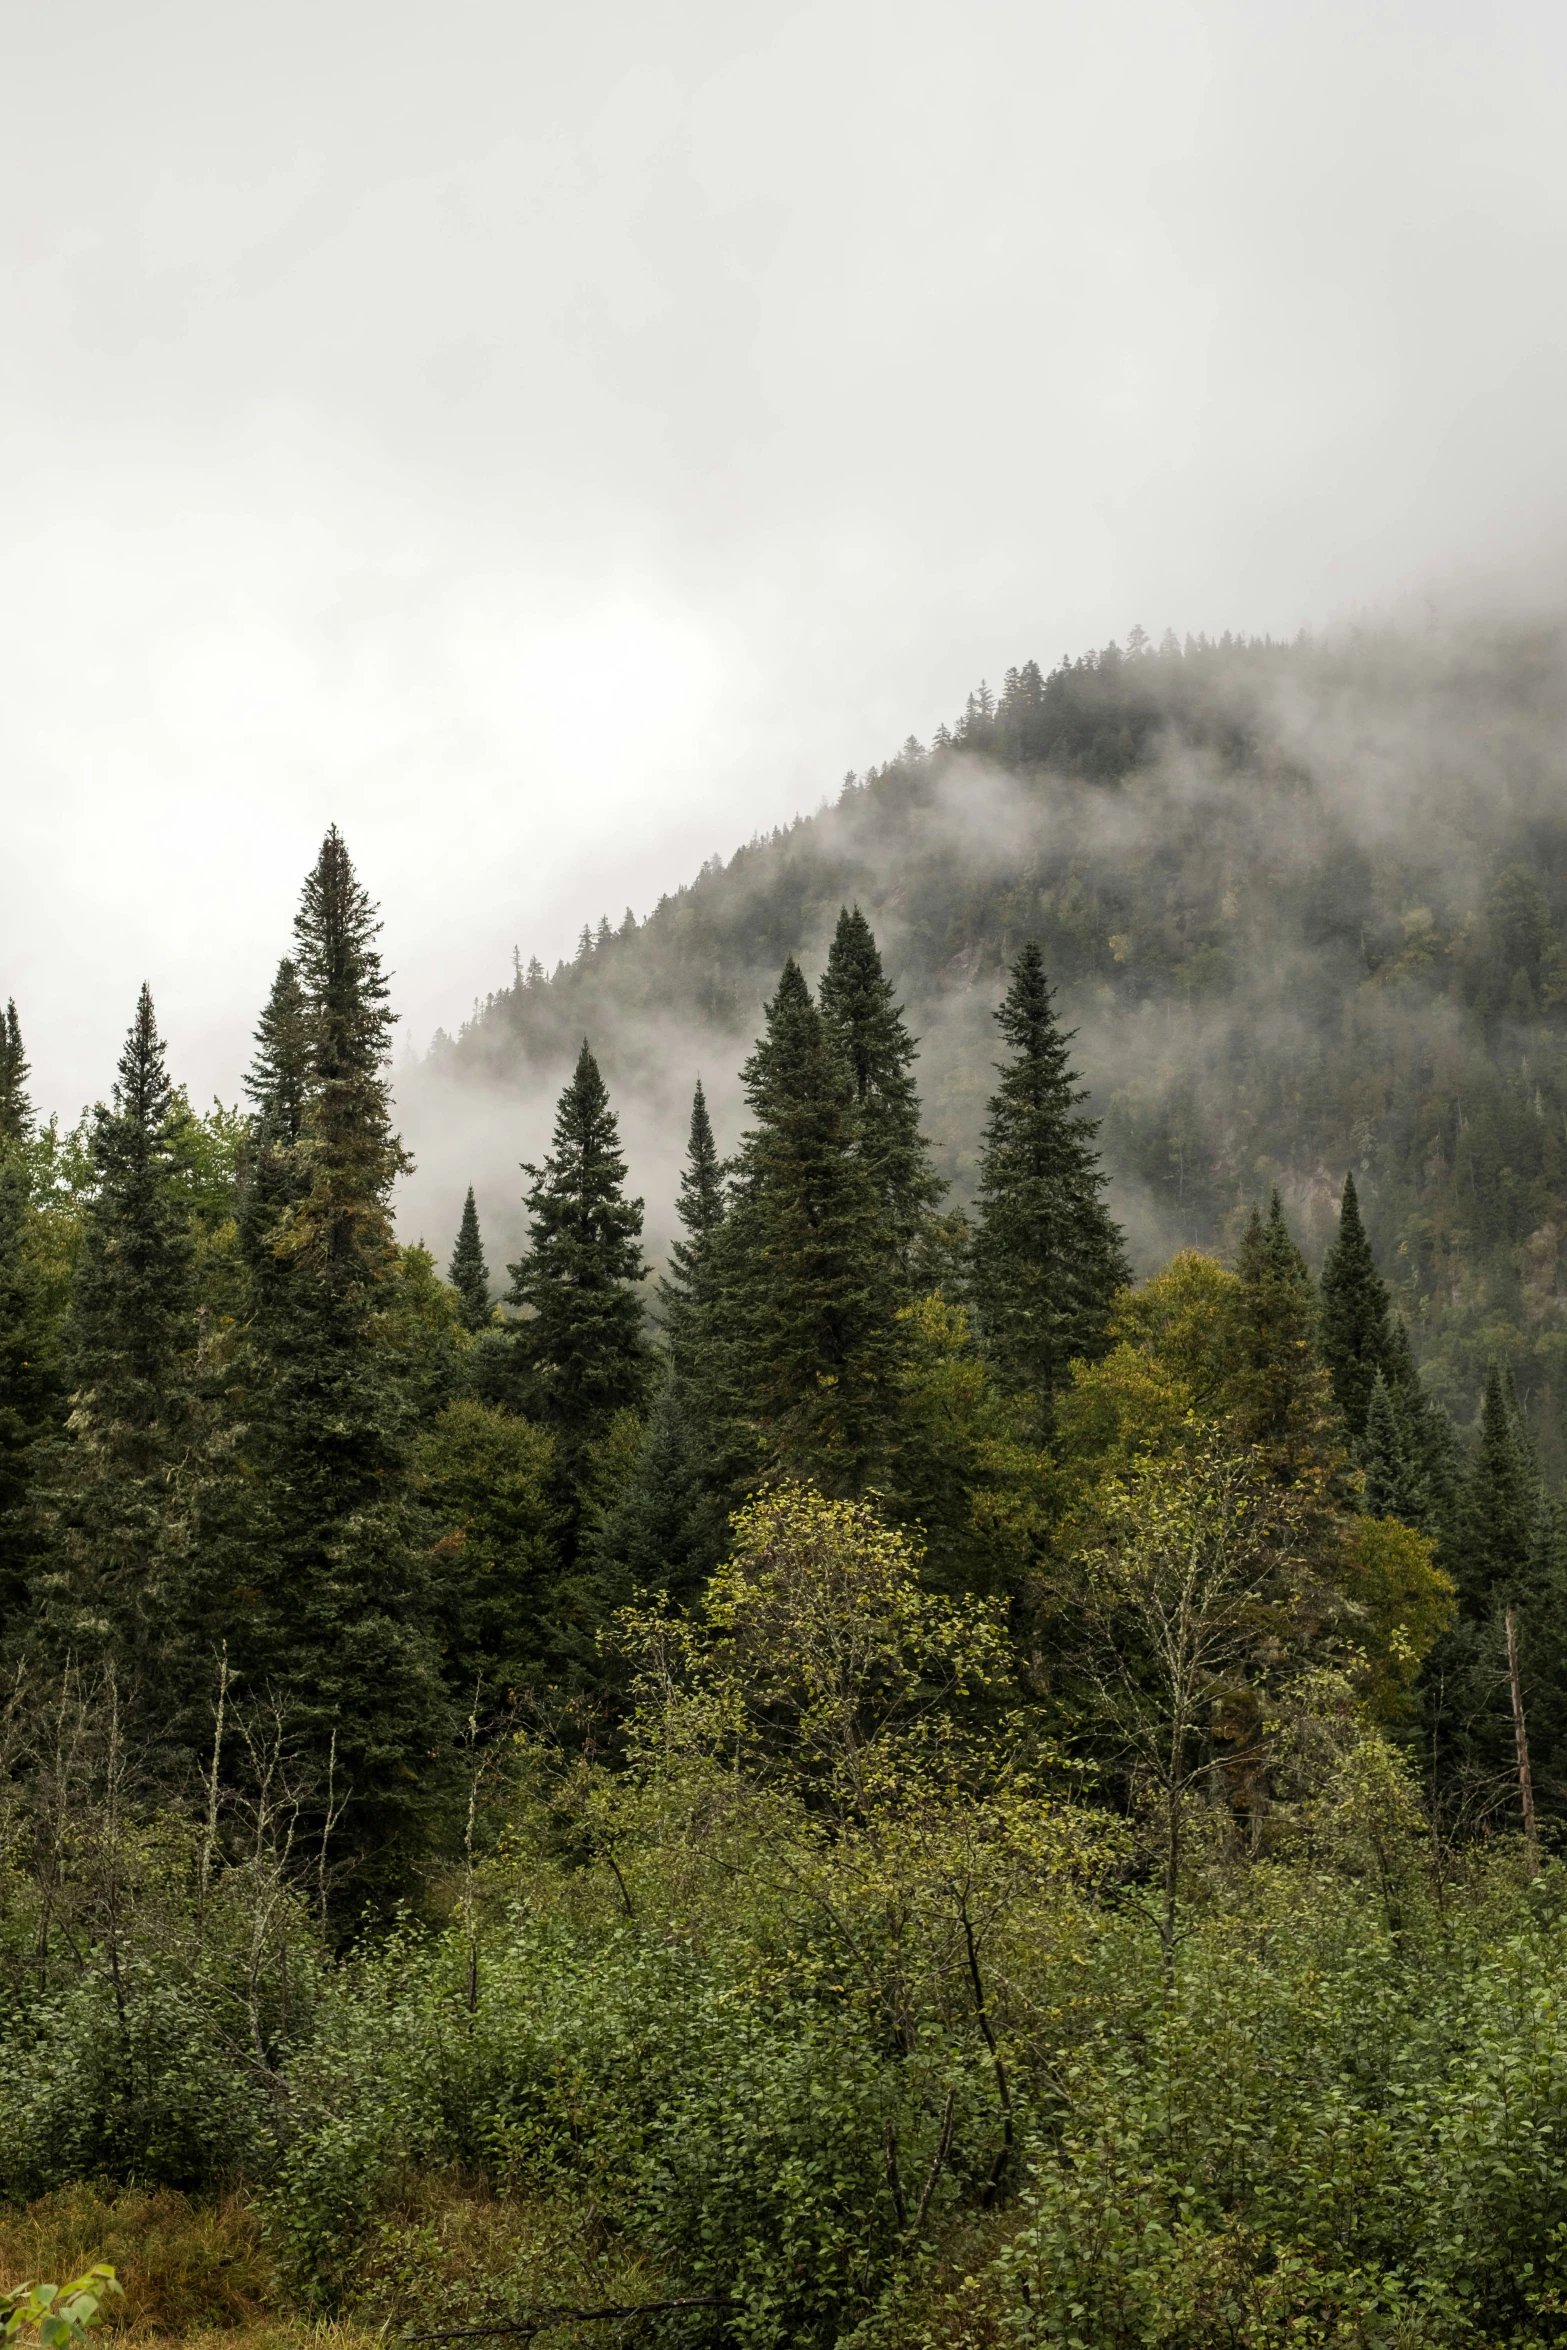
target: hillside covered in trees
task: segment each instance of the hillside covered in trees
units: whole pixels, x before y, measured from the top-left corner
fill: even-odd
[[[1567,679],[1558,635],[1517,631],[1478,640],[1364,634],[1321,644],[1145,642],[1064,662],[1046,677],[1030,662],[974,694],[953,727],[844,783],[833,807],[712,863],[647,917],[585,928],[576,959],[548,974],[525,966],[432,1056],[450,1086],[484,1089],[483,1133],[510,1138],[507,1100],[561,1074],[585,1033],[661,1176],[655,1138],[681,1129],[681,1095],[700,1066],[725,1146],[741,1115],[733,1079],[785,954],[820,969],[841,903],[862,905],[921,1048],[919,1082],[938,1169],[968,1199],[992,1055],[989,1017],[1019,944],[1036,940],[1092,1090],[1114,1205],[1140,1272],[1183,1247],[1232,1249],[1252,1202],[1277,1184],[1313,1265],[1330,1241],[1345,1171],[1353,1166],[1377,1258],[1396,1291],[1430,1384],[1465,1425],[1477,1412],[1487,1359],[1506,1363],[1554,1471],[1567,1469],[1560,1415],[1567,1396],[1567,1299],[1558,1260],[1567,1236]],[[477,1143],[488,1213],[507,1216],[515,1152]],[[410,1089],[413,1124],[434,1134],[451,1103],[437,1086]],[[665,1202],[644,1177],[660,1233]]]
[[[0,1036],[0,2251],[16,2280],[115,2261],[132,2329],[287,2345],[415,2340],[650,2343],[657,2350],[1002,2350],[1282,2350],[1291,2342],[1523,2350],[1567,2338],[1567,1546],[1554,1404],[1562,967],[1549,646],[1489,647],[1466,676],[1425,649],[1228,646],[1116,652],[974,698],[957,733],[846,786],[839,804],[496,998],[405,1092],[419,1119],[477,1100],[508,1136],[542,1085],[552,1104],[510,1231],[469,1186],[437,1258],[393,1223],[404,1176],[377,914],[335,829],[323,842],[258,1023],[243,1112],[191,1110],[142,987],[106,1098],[73,1133],[38,1114],[16,1005]],[[675,1130],[672,1239],[654,1255],[628,1109]]]

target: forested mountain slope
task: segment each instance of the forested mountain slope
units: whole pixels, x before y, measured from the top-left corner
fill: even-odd
[[[1478,639],[1355,634],[1328,644],[1166,640],[1008,672],[999,698],[981,686],[954,727],[845,783],[835,805],[717,860],[640,922],[602,923],[551,976],[533,964],[434,1049],[426,1081],[537,1088],[590,1036],[633,1132],[666,1132],[673,1162],[694,1067],[703,1067],[726,1148],[738,1126],[732,1080],[787,953],[818,971],[841,903],[860,901],[919,1034],[926,1119],[959,1201],[969,1193],[1005,965],[1027,938],[1039,940],[1099,1116],[1115,1206],[1144,1273],[1182,1244],[1226,1248],[1250,1205],[1276,1183],[1313,1256],[1331,1238],[1345,1169],[1354,1167],[1377,1256],[1411,1322],[1430,1386],[1468,1420],[1490,1354],[1510,1364],[1553,1470],[1564,1466],[1559,1420],[1567,1382],[1567,670],[1557,633],[1519,630]],[[659,1173],[633,1158],[655,1230],[666,1220]]]

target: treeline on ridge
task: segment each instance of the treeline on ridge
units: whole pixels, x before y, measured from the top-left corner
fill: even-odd
[[[1417,639],[1367,631],[1321,642],[1163,640],[1009,671],[998,696],[980,687],[955,724],[846,783],[836,805],[719,858],[642,920],[603,921],[551,975],[534,961],[435,1048],[412,1114],[436,1124],[449,1087],[482,1082],[506,1091],[563,1068],[589,1032],[607,1079],[644,1125],[670,1117],[665,1071],[671,1034],[718,1069],[734,1066],[786,954],[819,968],[841,903],[863,906],[922,1045],[923,1089],[936,1166],[965,1205],[972,1201],[989,1061],[988,1020],[1021,941],[1039,942],[1066,1021],[1085,1041],[1112,1200],[1142,1274],[1185,1246],[1232,1253],[1254,1200],[1277,1187],[1314,1269],[1333,1237],[1344,1168],[1354,1166],[1368,1229],[1429,1384],[1465,1429],[1475,1426],[1490,1360],[1503,1363],[1552,1477],[1567,1471],[1561,1422],[1567,1340],[1567,1061],[1567,824],[1562,815],[1563,663],[1556,633],[1521,630]],[[507,1212],[488,1167],[479,1188]]]

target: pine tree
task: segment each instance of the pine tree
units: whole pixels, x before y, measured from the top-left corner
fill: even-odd
[[[1316,1311],[1306,1262],[1289,1232],[1277,1189],[1273,1190],[1266,1223],[1254,1209],[1237,1257],[1241,1404],[1237,1417],[1238,1434],[1260,1450],[1281,1482],[1315,1481],[1326,1499],[1328,1482],[1337,1478],[1342,1461],[1331,1381],[1316,1352]]]
[[[1494,1359],[1488,1366],[1476,1444],[1470,1464],[1464,1499],[1464,1541],[1457,1572],[1461,1601],[1468,1613],[1486,1615],[1495,1600],[1515,1598],[1526,1576],[1539,1499],[1539,1477],[1528,1436],[1509,1397],[1508,1383]]]
[[[885,975],[873,933],[857,905],[842,909],[818,997],[824,1029],[848,1066],[859,1124],[860,1148],[880,1198],[882,1215],[907,1275],[920,1233],[946,1188],[929,1164],[929,1145],[920,1131],[920,1108],[911,1072],[917,1051]]]
[[[980,1335],[997,1381],[1008,1392],[1033,1395],[1046,1411],[1074,1359],[1102,1352],[1112,1299],[1131,1279],[1121,1233],[1102,1202],[1105,1181],[1094,1146],[1098,1123],[1079,1114],[1077,1106],[1085,1097],[1067,1058],[1071,1037],[1059,1031],[1039,949],[1030,943],[1015,963],[1009,991],[996,1016],[1013,1058],[997,1065],[1002,1081],[991,1101],[982,1147],[979,1189],[980,1217],[972,1248],[973,1297]]]
[[[675,1210],[689,1237],[671,1243],[669,1270],[657,1286],[667,1345],[676,1364],[693,1331],[703,1293],[704,1271],[712,1238],[723,1221],[726,1207],[722,1169],[700,1078],[694,1088],[686,1163],[683,1170]]]
[[[20,1628],[35,1545],[28,1504],[43,1446],[57,1422],[61,1395],[56,1339],[42,1277],[34,1255],[26,1174],[18,1155],[0,1152],[0,1654],[14,1646]]]
[[[1459,1537],[1466,1466],[1457,1434],[1448,1412],[1427,1393],[1414,1361],[1407,1325],[1396,1313],[1389,1320],[1387,1384],[1417,1488],[1423,1498],[1423,1515],[1412,1522],[1436,1540],[1439,1549],[1453,1546]]]
[[[288,1271],[274,1249],[283,1216],[302,1199],[309,1184],[302,1144],[309,1060],[304,994],[295,960],[286,957],[279,963],[273,986],[255,1031],[255,1055],[245,1083],[255,1114],[242,1169],[239,1221],[241,1245],[258,1306],[288,1279]]]
[[[644,1203],[626,1197],[617,1122],[593,1054],[585,1040],[575,1070],[558,1103],[552,1151],[540,1165],[527,1164],[529,1251],[513,1266],[509,1302],[531,1310],[531,1318],[512,1326],[511,1343],[527,1367],[530,1412],[558,1433],[568,1472],[579,1467],[583,1447],[600,1437],[616,1412],[643,1405],[651,1365],[638,1289],[645,1270],[640,1244]]]
[[[678,1382],[669,1378],[661,1388],[652,1408],[634,1473],[587,1544],[587,1565],[592,1588],[591,1613],[602,1623],[618,1607],[629,1604],[637,1590],[666,1592],[679,1603],[690,1600],[717,1563],[724,1529],[723,1515],[709,1492],[696,1436]]]
[[[893,1438],[901,1348],[896,1316],[895,1241],[864,1154],[851,1083],[796,962],[790,957],[766,1014],[766,1029],[742,1075],[756,1123],[741,1145],[732,1207],[722,1230],[708,1321],[735,1423],[718,1449],[741,1477],[747,1448],[752,1466],[816,1480],[827,1492],[856,1493],[885,1468]]]
[[[96,1186],[84,1222],[66,1332],[65,1369],[73,1392],[69,1435],[54,1446],[41,1476],[46,1561],[37,1589],[40,1636],[60,1653],[111,1655],[134,1706],[166,1712],[190,1605],[180,1568],[169,1484],[191,1441],[197,1303],[189,1209],[178,1181],[174,1141],[179,1104],[169,1077],[150,993],[144,985],[120,1060],[111,1103],[95,1112],[90,1147]]]
[[[48,1300],[33,1247],[28,1179],[21,1149],[32,1129],[32,1109],[24,1088],[28,1072],[14,1001],[0,1023],[0,1652],[15,1633],[25,1599],[31,1540],[25,1510],[40,1445],[55,1420],[60,1397],[57,1351]]]
[[[464,1328],[474,1333],[487,1327],[493,1317],[489,1294],[489,1275],[483,1252],[474,1191],[471,1185],[467,1191],[458,1234],[449,1268],[449,1281],[457,1293],[459,1318]]]
[[[24,1051],[20,1025],[14,1000],[9,1000],[0,1026],[0,1154],[25,1142],[33,1130],[33,1107],[26,1090],[29,1067]]]
[[[1378,1273],[1359,1210],[1353,1174],[1349,1173],[1344,1186],[1338,1235],[1324,1259],[1320,1288],[1319,1352],[1332,1377],[1334,1392],[1352,1442],[1357,1446],[1365,1435],[1372,1388],[1376,1377],[1390,1372],[1390,1313],[1387,1287]]]
[[[1395,1518],[1411,1526],[1421,1527],[1428,1512],[1429,1498],[1399,1421],[1387,1383],[1379,1369],[1373,1379],[1362,1449],[1365,1472],[1365,1508],[1373,1516]]]
[[[1536,1802],[1542,1812],[1559,1819],[1567,1812],[1567,1529],[1559,1502],[1542,1492],[1536,1506],[1520,1598],[1518,1639]]]
[[[400,1274],[389,1211],[390,1186],[408,1161],[392,1129],[386,1063],[392,1019],[375,939],[380,923],[334,827],[306,881],[295,926],[294,970],[282,967],[261,1025],[253,1085],[269,1189],[250,1219],[253,1266],[251,1456],[268,1506],[253,1532],[252,1600],[242,1603],[230,1626],[231,1648],[256,1693],[267,1686],[285,1700],[324,1799],[327,1783],[352,1797],[340,1836],[366,1883],[412,1865],[407,1835],[428,1811],[435,1790],[428,1759],[443,1743],[447,1707],[428,1626],[429,1594],[410,1480],[411,1411],[400,1362],[382,1335]]]

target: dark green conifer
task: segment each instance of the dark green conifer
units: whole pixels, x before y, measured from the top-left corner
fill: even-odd
[[[723,1172],[700,1078],[694,1088],[686,1161],[682,1174],[675,1210],[688,1236],[671,1243],[668,1270],[657,1286],[666,1342],[676,1363],[692,1334],[703,1293],[704,1269],[712,1238],[724,1219],[725,1207]]]
[[[309,1070],[306,1000],[297,962],[289,956],[280,960],[272,988],[255,1030],[255,1054],[245,1082],[258,1116],[266,1121],[279,1146],[291,1147],[299,1142],[305,1118]]]
[[[896,1415],[900,1350],[895,1240],[864,1154],[851,1082],[797,965],[790,957],[766,1014],[766,1028],[742,1075],[755,1122],[739,1155],[733,1205],[722,1229],[709,1327],[716,1321],[731,1405],[748,1435],[753,1466],[816,1480],[826,1491],[852,1494],[882,1472],[889,1455]],[[738,1467],[746,1447],[737,1442],[728,1457]]]
[[[449,1268],[449,1281],[457,1293],[459,1318],[464,1328],[474,1333],[487,1327],[492,1317],[489,1289],[489,1275],[483,1252],[474,1191],[471,1185],[467,1191],[458,1234]]]
[[[1428,1497],[1382,1373],[1378,1370],[1373,1380],[1362,1447],[1365,1476],[1364,1506],[1371,1516],[1395,1518],[1410,1526],[1422,1526],[1428,1512]]]
[[[1559,1819],[1567,1812],[1567,1528],[1560,1503],[1542,1491],[1536,1506],[1520,1598],[1518,1632],[1521,1672],[1537,1804],[1543,1813]]]
[[[267,1299],[288,1277],[288,1268],[274,1250],[283,1216],[302,1198],[308,1186],[307,1160],[301,1148],[308,1076],[305,1000],[295,960],[283,958],[255,1032],[255,1054],[245,1082],[255,1116],[242,1166],[239,1220],[240,1238],[256,1306],[264,1312]]]
[[[1288,1483],[1337,1477],[1343,1463],[1331,1380],[1316,1352],[1316,1306],[1306,1262],[1289,1232],[1278,1191],[1273,1190],[1266,1223],[1254,1209],[1238,1253],[1238,1341],[1242,1368],[1238,1434],[1260,1448],[1276,1476]]]
[[[997,1380],[1006,1391],[1033,1395],[1045,1410],[1073,1360],[1101,1352],[1113,1295],[1132,1278],[1120,1231],[1103,1204],[1104,1179],[1093,1143],[1099,1126],[1077,1110],[1086,1093],[1077,1085],[1038,947],[1030,943],[1017,959],[1006,999],[995,1014],[1013,1058],[997,1065],[1002,1082],[991,1100],[980,1165],[979,1220],[972,1247],[973,1298],[981,1339]]]
[[[432,1799],[431,1753],[440,1749],[447,1711],[428,1623],[429,1594],[410,1482],[411,1412],[400,1361],[383,1336],[400,1269],[388,1207],[391,1185],[408,1161],[392,1129],[386,1064],[392,1015],[375,940],[380,922],[334,827],[306,881],[295,926],[294,970],[282,967],[260,1030],[254,1087],[271,1169],[267,1202],[252,1218],[254,1391],[248,1442],[268,1509],[255,1529],[250,1594],[237,1600],[230,1646],[257,1691],[268,1686],[285,1701],[323,1793],[329,1770],[337,1793],[353,1796],[339,1837],[366,1880],[407,1869],[414,1857],[406,1839]]]
[[[884,973],[876,942],[859,906],[842,909],[818,997],[824,1029],[848,1066],[858,1118],[861,1151],[879,1195],[882,1214],[907,1276],[921,1232],[946,1188],[930,1167],[928,1143],[920,1131],[920,1108],[911,1071],[917,1051]]]
[[[132,1704],[158,1712],[165,1708],[189,1611],[169,1486],[192,1437],[196,1299],[189,1207],[178,1177],[175,1138],[180,1104],[169,1079],[149,989],[142,987],[109,1106],[98,1106],[90,1135],[95,1188],[84,1222],[65,1338],[65,1369],[72,1391],[70,1433],[55,1445],[40,1480],[46,1561],[37,1586],[39,1635],[60,1653],[112,1656]]]
[[[15,1006],[11,1001],[0,1024],[0,1652],[15,1633],[25,1598],[31,1539],[25,1508],[40,1445],[55,1420],[60,1397],[59,1366],[48,1300],[33,1247],[28,1180],[22,1150],[32,1131],[32,1108],[25,1089],[28,1068]]]
[[[33,1130],[33,1107],[26,1090],[29,1067],[25,1054],[19,1021],[14,1000],[9,1000],[0,1026],[0,1153],[25,1142]]]
[[[1395,1313],[1389,1319],[1387,1383],[1411,1468],[1423,1499],[1423,1515],[1414,1521],[1441,1546],[1458,1540],[1466,1469],[1462,1449],[1449,1413],[1425,1390],[1414,1360],[1407,1324]]]
[[[1345,1179],[1338,1235],[1325,1256],[1321,1278],[1318,1347],[1333,1381],[1334,1392],[1352,1442],[1358,1445],[1365,1434],[1372,1387],[1379,1373],[1386,1377],[1390,1370],[1390,1316],[1387,1286],[1378,1273],[1359,1210],[1353,1173]]]
[[[1476,1443],[1469,1467],[1464,1500],[1464,1538],[1456,1570],[1461,1600],[1467,1612],[1484,1615],[1495,1602],[1515,1598],[1526,1576],[1539,1501],[1539,1479],[1527,1433],[1510,1401],[1507,1381],[1494,1359],[1488,1366]]]
[[[695,1434],[678,1381],[669,1378],[661,1387],[650,1414],[635,1470],[587,1545],[593,1590],[593,1614],[603,1623],[616,1607],[628,1605],[637,1591],[666,1592],[679,1603],[691,1600],[718,1560],[724,1521],[709,1492]]]
[[[687,1153],[675,1209],[687,1235],[671,1244],[669,1269],[657,1286],[666,1364],[632,1475],[591,1537],[591,1565],[600,1622],[637,1588],[662,1589],[688,1597],[716,1565],[722,1551],[726,1502],[734,1466],[726,1457],[725,1438],[732,1438],[727,1380],[729,1349],[717,1258],[727,1206],[725,1180],[700,1079],[694,1089]]]
[[[61,1398],[58,1352],[45,1288],[34,1253],[26,1174],[18,1154],[0,1151],[0,1654],[15,1645],[36,1544],[28,1504],[43,1445],[57,1422]]]
[[[644,1203],[624,1196],[625,1167],[616,1122],[595,1058],[585,1040],[573,1075],[559,1099],[551,1152],[540,1165],[527,1164],[528,1255],[508,1268],[513,1278],[508,1301],[531,1311],[530,1318],[513,1326],[509,1339],[527,1368],[529,1412],[558,1433],[568,1470],[620,1410],[641,1408],[651,1365],[638,1286],[646,1272],[640,1245]]]

